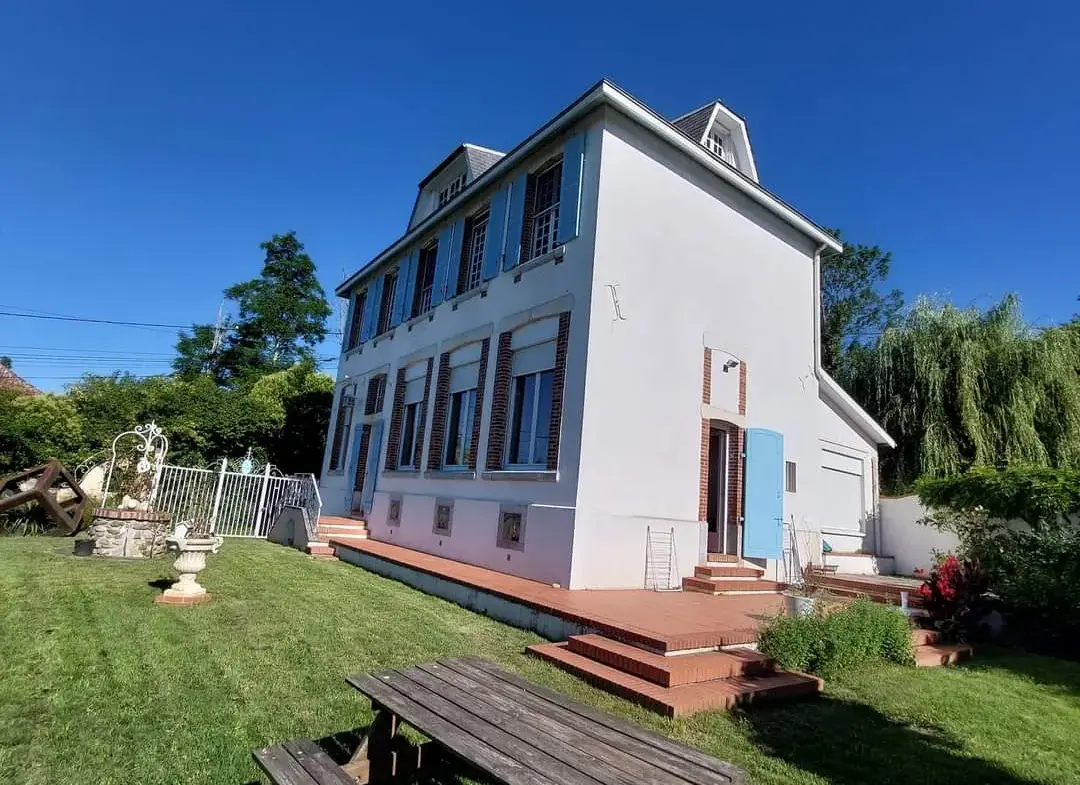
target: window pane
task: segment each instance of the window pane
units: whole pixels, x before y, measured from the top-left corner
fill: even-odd
[[[418,408],[418,404],[414,403],[406,405],[404,416],[404,427],[399,465],[403,466],[412,466],[414,462],[416,416]]]
[[[462,399],[462,393],[454,393],[451,398],[447,439],[447,445],[445,461],[446,465],[458,465],[462,463],[461,457],[460,426]]]
[[[532,435],[532,418],[536,379],[535,375],[516,377],[515,382],[515,390],[513,416],[511,422],[511,441],[509,453],[509,461],[513,464],[525,464],[530,462],[529,452]]]
[[[476,389],[472,389],[462,392],[462,410],[460,420],[459,443],[461,447],[461,464],[466,465],[471,463],[473,426],[476,394]]]
[[[553,371],[545,371],[540,374],[539,397],[537,408],[537,418],[535,426],[534,448],[532,462],[536,464],[546,463],[549,443],[549,433],[552,411]]]

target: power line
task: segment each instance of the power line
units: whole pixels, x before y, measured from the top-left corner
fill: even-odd
[[[236,326],[222,326],[203,324],[174,324],[120,320],[103,319],[65,315],[53,315],[38,313],[16,313],[8,311],[0,311],[0,316],[92,324],[143,328],[180,329],[215,328],[223,331],[230,330],[237,330]],[[327,331],[325,335],[341,335],[341,331]]]

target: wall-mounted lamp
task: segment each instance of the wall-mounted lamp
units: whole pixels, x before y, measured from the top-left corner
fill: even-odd
[[[722,372],[726,373],[738,366],[740,364],[738,360],[730,359],[723,364],[722,368]]]

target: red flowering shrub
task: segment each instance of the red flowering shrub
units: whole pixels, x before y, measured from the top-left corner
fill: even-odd
[[[963,641],[967,639],[983,612],[988,585],[988,579],[980,564],[974,559],[960,559],[949,553],[937,564],[918,591],[923,600],[923,606],[936,627],[946,639]]]

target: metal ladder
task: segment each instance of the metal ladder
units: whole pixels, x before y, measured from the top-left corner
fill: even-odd
[[[650,525],[647,529],[645,577],[645,588],[657,591],[672,591],[680,588],[677,582],[677,564],[674,528],[666,532],[662,531],[654,531]]]

